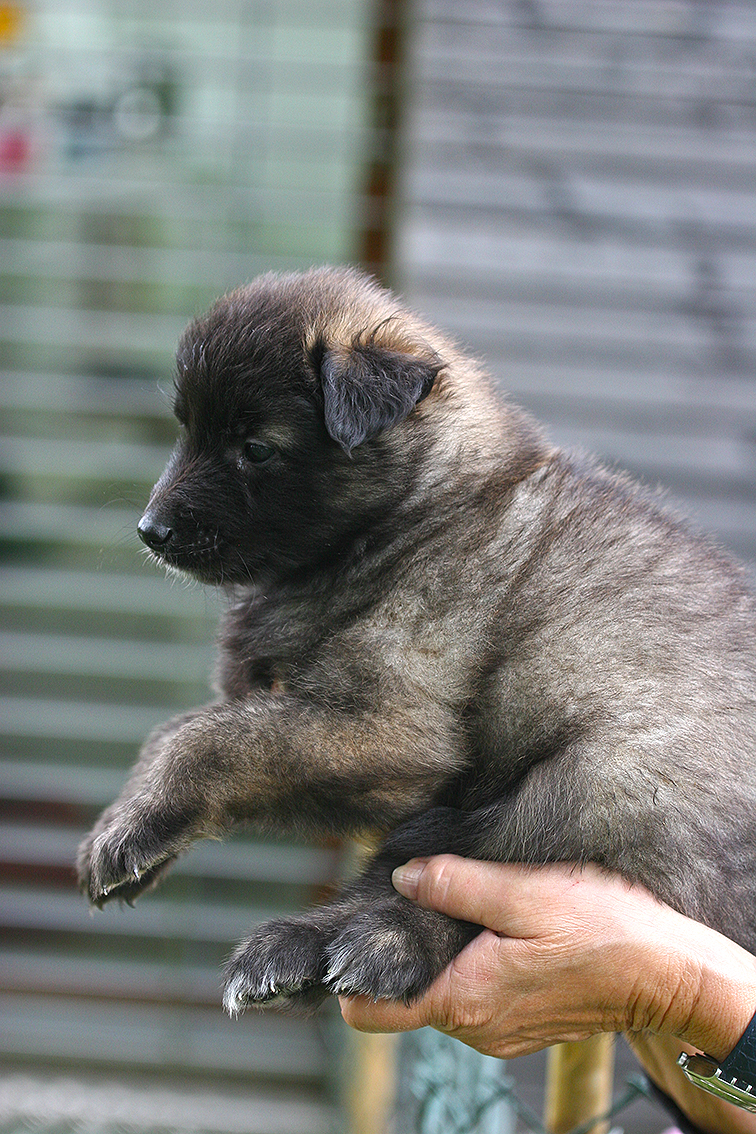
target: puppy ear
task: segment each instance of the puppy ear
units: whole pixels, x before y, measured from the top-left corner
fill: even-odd
[[[438,360],[429,360],[367,342],[347,348],[334,348],[323,353],[320,369],[326,427],[329,433],[348,453],[361,443],[403,420],[430,391],[442,365]]]

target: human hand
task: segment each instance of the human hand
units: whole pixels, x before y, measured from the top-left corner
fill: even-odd
[[[720,1059],[728,1053],[749,1022],[756,1004],[756,960],[734,943],[665,906],[644,889],[590,865],[580,868],[565,863],[533,868],[516,864],[482,863],[442,855],[426,861],[417,859],[394,872],[394,886],[422,906],[485,926],[483,932],[463,950],[421,999],[408,1007],[400,1003],[359,998],[341,998],[342,1015],[348,1024],[363,1031],[396,1032],[431,1025],[490,1055],[508,1058],[532,1052],[560,1041],[577,1040],[602,1031],[651,1032],[677,1035]]]

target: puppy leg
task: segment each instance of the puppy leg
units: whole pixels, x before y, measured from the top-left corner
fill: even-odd
[[[455,920],[435,911],[424,909],[398,894],[390,883],[393,869],[411,858],[444,853],[465,853],[463,812],[449,808],[435,808],[402,825],[392,833],[364,872],[348,889],[354,908],[345,926],[328,946],[328,966],[325,979],[330,991],[339,994],[363,994],[374,998],[401,999],[408,1003],[420,996],[469,941],[480,932],[480,926]]]
[[[646,782],[635,776],[625,799],[602,775],[606,750],[599,744],[580,743],[531,768],[508,794],[479,809],[463,811],[433,810],[397,830],[353,889],[360,907],[327,947],[329,962],[324,979],[331,991],[410,1000],[424,991],[477,929],[455,923],[380,889],[394,865],[408,858],[446,852],[489,861],[596,863],[624,875],[629,881],[642,883],[665,902],[747,944],[754,937],[750,917],[714,904],[706,888],[709,875],[696,859],[706,864],[705,835],[699,827],[701,846],[692,849],[685,833],[695,828],[692,817],[681,823],[673,802],[662,799],[669,778],[648,768]],[[703,788],[697,800],[702,810],[708,806]],[[727,838],[720,827],[712,838]]]
[[[286,1008],[305,1011],[317,1005],[328,993],[364,994],[377,998],[402,999],[409,1002],[423,992],[480,928],[416,906],[394,891],[390,881],[392,870],[412,856],[459,851],[460,812],[438,807],[397,828],[361,874],[335,900],[304,915],[265,923],[236,950],[227,967],[224,1005],[234,1016],[249,1006]]]
[[[434,720],[426,713],[424,730],[417,729],[415,705],[385,703],[382,716],[376,714],[364,721],[349,714],[329,711],[291,695],[261,695],[213,706],[164,729],[148,747],[118,800],[104,814],[80,853],[80,882],[97,906],[114,897],[135,898],[172,859],[201,837],[221,837],[238,821],[261,819],[281,829],[298,829],[315,833],[345,833],[395,826],[405,815],[422,809],[443,774],[454,774],[457,760],[453,730],[440,712]]]
[[[224,1006],[230,1015],[237,1016],[249,1006],[264,1008],[272,1007],[305,1015],[316,1008],[330,992],[325,983],[328,960],[328,945],[348,921],[349,913],[343,901],[336,901],[301,915],[278,919],[263,924],[234,951],[227,964],[225,974]]]

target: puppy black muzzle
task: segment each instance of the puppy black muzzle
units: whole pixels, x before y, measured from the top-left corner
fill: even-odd
[[[149,549],[158,554],[165,552],[168,548],[174,536],[173,528],[159,519],[149,508],[141,518],[137,526],[139,536]]]
[[[199,578],[215,580],[218,571],[215,562],[219,552],[219,533],[215,525],[205,525],[187,509],[162,500],[158,503],[151,503],[136,526],[139,537],[156,558],[166,565],[191,574]]]

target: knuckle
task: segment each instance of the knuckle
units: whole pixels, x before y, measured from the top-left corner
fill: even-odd
[[[452,855],[445,854],[434,857],[426,864],[419,882],[418,890],[422,903],[434,907],[443,904],[454,882],[458,860]]]

